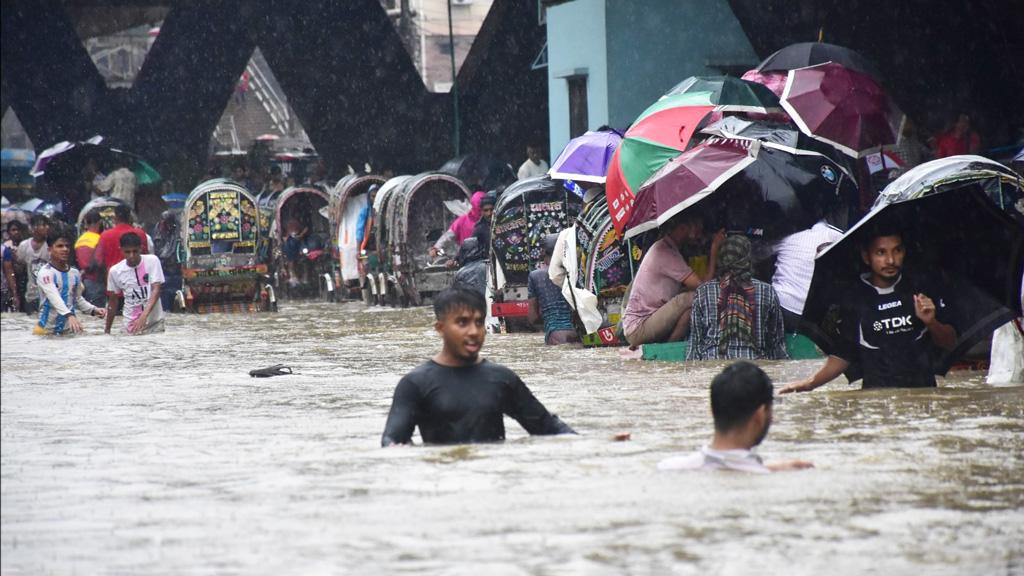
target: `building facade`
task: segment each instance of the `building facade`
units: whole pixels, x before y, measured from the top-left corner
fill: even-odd
[[[550,156],[555,157],[571,138],[604,125],[623,130],[646,108],[677,83],[689,76],[702,75],[741,74],[759,61],[727,0],[576,0],[562,1],[544,2],[547,28],[550,137]]]

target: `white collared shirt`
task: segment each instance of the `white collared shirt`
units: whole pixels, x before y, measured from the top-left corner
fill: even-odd
[[[727,450],[715,450],[708,445],[693,453],[670,457],[659,462],[657,466],[659,470],[733,470],[754,473],[770,473],[769,469],[764,465],[760,457],[750,450],[739,449]]]

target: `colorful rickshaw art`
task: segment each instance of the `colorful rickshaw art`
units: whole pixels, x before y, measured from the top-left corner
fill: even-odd
[[[257,247],[261,238],[255,198],[241,185],[228,179],[213,179],[200,184],[189,195],[182,213],[182,238],[185,249],[186,261],[183,270],[183,288],[177,295],[178,306],[191,312],[251,312],[276,310],[276,297],[267,275],[267,264],[257,258]]]
[[[494,300],[490,313],[504,323],[505,331],[520,331],[530,329],[523,321],[528,312],[528,275],[543,263],[543,245],[545,237],[558,233],[572,224],[582,209],[582,199],[560,182],[544,176],[518,181],[507,188],[498,199],[492,220],[490,285]]]

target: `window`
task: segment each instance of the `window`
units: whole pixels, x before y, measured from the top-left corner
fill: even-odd
[[[567,78],[569,101],[569,112],[570,138],[574,138],[581,135],[587,131],[589,123],[588,116],[587,85],[587,76],[575,76]]]

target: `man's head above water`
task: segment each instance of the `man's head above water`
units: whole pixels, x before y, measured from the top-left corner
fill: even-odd
[[[749,362],[739,361],[728,366],[712,380],[710,390],[711,408],[714,421],[716,439],[728,436],[743,448],[749,449],[759,444],[766,436],[772,420],[773,386],[769,377],[757,366]]]
[[[435,359],[439,364],[453,366],[466,366],[478,363],[480,351],[485,339],[484,321],[486,316],[486,301],[481,293],[456,286],[443,291],[434,298],[435,330],[442,336],[443,348]]]
[[[881,288],[886,288],[893,285],[898,279],[902,271],[906,254],[906,249],[902,234],[895,229],[879,228],[872,231],[861,245],[861,254],[862,260],[869,269],[871,284]]]

